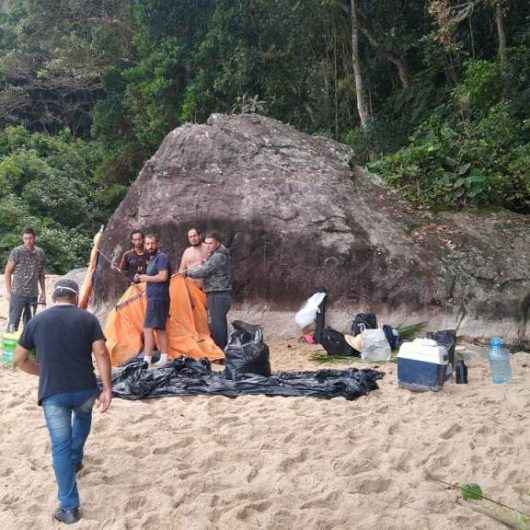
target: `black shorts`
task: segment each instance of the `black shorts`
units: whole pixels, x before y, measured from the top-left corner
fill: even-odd
[[[169,300],[148,299],[148,297],[146,314],[144,324],[144,328],[157,329],[165,329],[166,325],[166,321],[169,315]]]

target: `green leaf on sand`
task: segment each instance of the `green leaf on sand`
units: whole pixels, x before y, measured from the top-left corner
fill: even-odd
[[[460,484],[460,491],[464,500],[468,501],[469,500],[481,500],[483,497],[483,493],[480,486],[477,484]]]

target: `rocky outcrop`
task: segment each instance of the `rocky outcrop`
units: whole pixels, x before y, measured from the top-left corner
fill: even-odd
[[[351,148],[324,138],[309,136],[277,121],[256,115],[212,115],[206,125],[187,124],[171,132],[143,169],[105,229],[102,245],[104,254],[117,256],[125,249],[131,228],[157,231],[176,266],[186,244],[185,233],[190,226],[219,230],[233,255],[236,299],[248,308],[265,307],[270,310],[293,310],[318,287],[325,286],[329,291],[335,321],[344,326],[354,311],[372,309],[387,321],[394,323],[429,320],[432,327],[459,327],[459,333],[478,338],[498,333],[511,342],[524,342],[529,337],[530,277],[530,218],[507,212],[484,214],[470,212],[442,213],[416,209],[359,168],[350,168]],[[114,301],[124,287],[123,280],[101,259],[96,286],[99,301]]]

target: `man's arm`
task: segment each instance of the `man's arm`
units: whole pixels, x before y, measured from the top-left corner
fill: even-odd
[[[128,271],[128,262],[127,258],[128,252],[124,252],[121,258],[118,266],[115,265],[115,262],[112,266],[115,270],[119,270],[119,271],[127,273]]]
[[[15,264],[12,260],[8,260],[4,271],[5,281],[6,296],[8,300],[9,300],[11,296],[12,280],[12,275],[15,269]]]
[[[181,260],[180,265],[178,271],[178,273],[183,273],[187,270],[188,266],[188,249],[186,249],[183,254]]]
[[[19,369],[23,371],[32,375],[39,375],[39,367],[38,363],[29,357],[29,351],[25,348],[19,344],[15,349],[14,358],[14,366]]]
[[[43,259],[39,273],[40,294],[39,303],[44,304],[46,304],[46,292],[45,279],[44,260],[44,256],[43,254]]]
[[[209,276],[215,272],[219,268],[224,264],[226,258],[223,254],[219,253],[214,253],[202,266],[195,267],[186,271],[186,276],[193,278],[205,278]]]
[[[147,283],[162,283],[167,281],[168,277],[168,270],[166,269],[164,270],[160,270],[156,275],[152,276],[144,274],[136,275],[138,279],[138,281],[143,281]]]
[[[99,408],[101,412],[105,412],[109,408],[112,398],[111,367],[110,357],[104,339],[100,339],[93,342],[92,347],[96,364],[102,383],[103,389],[98,399]]]

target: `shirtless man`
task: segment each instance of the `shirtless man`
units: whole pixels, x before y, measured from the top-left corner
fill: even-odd
[[[203,242],[202,235],[199,229],[193,227],[188,230],[187,237],[191,246],[184,251],[178,271],[180,273],[184,273],[192,268],[202,265],[209,255],[209,254],[206,244]],[[203,285],[203,281],[200,279],[193,279],[194,283],[202,289]]]

